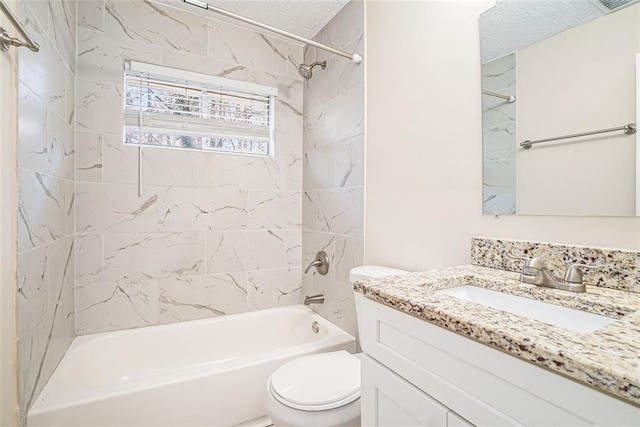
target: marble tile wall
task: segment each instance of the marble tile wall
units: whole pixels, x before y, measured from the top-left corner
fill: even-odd
[[[168,0],[162,3],[136,0],[87,0],[79,2],[78,19],[77,87],[76,226],[76,329],[82,334],[188,320],[301,303],[302,180],[303,84],[296,67],[303,59],[303,47],[288,40],[259,33],[253,27],[209,17],[194,9]],[[264,158],[161,148],[145,148],[143,154],[143,193],[138,196],[138,149],[122,143],[122,71],[125,58],[277,87],[275,157]]]
[[[539,242],[484,238],[477,237],[472,239],[471,252],[471,264],[480,266],[518,272],[522,270],[523,261],[515,260],[508,257],[507,253],[527,257],[541,257],[546,261],[548,266],[557,277],[563,277],[569,264],[578,263],[588,265],[603,265],[601,269],[582,269],[584,284],[640,293],[640,252],[636,251]]]
[[[322,293],[326,296],[324,304],[311,306],[314,310],[353,335],[357,336],[356,318],[352,285],[349,281],[350,268],[363,264],[364,180],[364,66],[355,64],[344,58],[313,48],[306,48],[304,57],[307,64],[317,61],[327,60],[326,71],[317,66],[313,72],[313,77],[304,83],[303,221],[302,248],[302,264],[303,268],[314,260],[316,252],[324,250],[330,258],[330,268],[328,274],[324,276],[318,274],[315,269],[303,276],[303,294],[308,295]],[[315,36],[315,40],[349,52],[354,52],[364,56],[364,2],[357,0],[352,0]]]
[[[482,99],[483,131],[483,213],[488,214],[515,214],[516,206],[516,114],[517,102],[509,103],[502,99],[483,94]],[[516,95],[516,54],[512,53],[482,64],[482,89],[506,95]]]
[[[76,2],[64,0],[28,0],[18,3],[18,18],[40,46],[40,51],[35,53],[25,49],[18,49],[18,183],[19,187],[18,226],[18,333],[20,420],[23,425],[25,414],[44,386],[64,354],[74,335],[74,217],[75,137],[74,132],[76,55],[75,51],[76,29]]]

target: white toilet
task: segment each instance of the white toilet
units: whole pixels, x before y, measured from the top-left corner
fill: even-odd
[[[329,427],[360,426],[360,363],[359,356],[350,354],[345,351],[315,354],[290,361],[276,370],[268,380],[266,405],[268,415],[276,427]],[[401,274],[406,271],[377,266],[361,266],[351,270],[350,279],[352,283],[363,279]]]

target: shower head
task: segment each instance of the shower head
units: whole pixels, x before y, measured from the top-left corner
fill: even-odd
[[[300,64],[298,68],[299,73],[307,80],[311,78],[313,74],[312,69],[313,71],[313,68],[319,65],[321,66],[323,70],[326,69],[327,63],[326,59],[325,61],[321,61],[315,62],[309,65],[305,64]]]

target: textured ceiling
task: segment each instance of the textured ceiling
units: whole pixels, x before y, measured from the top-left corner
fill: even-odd
[[[336,14],[349,0],[207,0],[206,2],[212,5],[226,10],[307,38],[313,38]],[[216,14],[204,12],[213,18]]]
[[[504,0],[480,16],[480,32],[483,63],[532,44],[568,29],[604,15],[603,10],[587,0]]]

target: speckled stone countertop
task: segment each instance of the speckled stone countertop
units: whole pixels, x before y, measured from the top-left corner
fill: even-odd
[[[640,309],[640,294],[587,285],[587,292],[579,294],[520,283],[518,273],[476,266],[461,266],[451,268],[359,281],[354,284],[355,291],[367,297],[520,358],[624,399],[640,407]],[[434,291],[467,284],[552,303],[618,319],[613,323],[588,334],[579,333],[499,310],[483,306]]]

